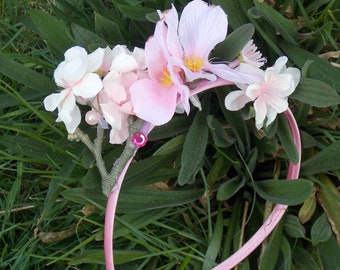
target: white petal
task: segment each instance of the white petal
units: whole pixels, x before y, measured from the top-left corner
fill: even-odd
[[[70,86],[76,83],[81,80],[84,75],[86,74],[87,64],[87,60],[82,58],[77,58],[67,62],[65,62],[65,64],[61,66],[58,66],[58,68],[62,68],[61,72],[63,72],[61,76],[63,81],[67,82],[69,86]]]
[[[87,62],[87,73],[94,72],[100,68],[102,64],[104,57],[104,49],[102,48],[97,48],[96,50],[88,55]]]
[[[59,105],[63,100],[69,92],[69,90],[64,90],[59,93],[55,93],[50,95],[45,98],[43,102],[44,104],[45,109],[48,111],[54,111]]]
[[[255,115],[255,122],[257,129],[261,129],[263,126],[264,121],[267,113],[267,108],[266,104],[262,98],[258,98],[254,103]]]
[[[268,126],[274,121],[276,117],[278,112],[270,106],[267,106],[267,119],[266,126]]]
[[[124,73],[136,70],[139,68],[137,61],[130,55],[124,54],[120,54],[122,55],[118,55],[113,59],[112,64],[110,70],[114,70],[118,72]]]
[[[282,56],[278,58],[275,63],[273,67],[274,68],[279,72],[277,73],[283,73],[286,68],[286,64],[288,60],[289,59],[285,56]]]
[[[85,49],[79,46],[75,46],[70,48],[64,53],[65,60],[66,62],[70,61],[74,59],[81,58],[86,59],[87,55],[87,53]]]
[[[245,95],[245,92],[240,90],[235,90],[237,91],[233,91],[228,94],[225,99],[225,105],[228,110],[235,111],[242,109],[245,105],[247,103],[251,101],[251,99]]]
[[[136,61],[140,70],[142,70],[146,69],[145,54],[145,50],[137,47],[135,47],[132,54],[133,57]]]
[[[87,73],[83,78],[78,84],[74,85],[72,89],[75,96],[76,95],[85,98],[92,98],[96,96],[98,92],[102,89],[103,85],[102,81],[98,75],[94,73]]]
[[[299,69],[290,67],[286,69],[284,73],[287,74],[293,75],[292,76],[294,84],[294,91],[296,87],[300,81],[301,75],[301,73]]]
[[[80,123],[81,119],[81,114],[79,109],[75,102],[75,98],[73,94],[69,94],[63,101],[58,108],[59,112],[58,114],[59,120],[63,121],[65,125],[67,130],[69,133],[73,133]]]

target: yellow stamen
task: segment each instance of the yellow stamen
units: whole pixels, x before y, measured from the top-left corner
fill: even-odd
[[[194,56],[190,56],[192,57],[186,57],[183,62],[185,66],[191,70],[191,71],[195,72],[200,71],[204,63],[202,59],[198,57]]]
[[[162,73],[161,80],[160,78],[160,83],[164,86],[171,86],[173,83],[171,79],[170,72],[167,70],[163,70]]]

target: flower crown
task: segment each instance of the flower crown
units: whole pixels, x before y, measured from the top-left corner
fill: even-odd
[[[108,198],[105,223],[104,247],[107,269],[114,269],[112,250],[112,236],[115,212],[119,193],[125,174],[137,150],[146,144],[148,136],[153,128],[168,123],[176,113],[190,114],[191,106],[203,110],[198,94],[204,91],[225,85],[235,85],[238,89],[230,92],[225,98],[225,108],[231,111],[239,110],[251,102],[255,119],[255,126],[259,130],[272,124],[278,115],[284,113],[298,153],[297,163],[290,162],[287,179],[297,179],[299,175],[301,150],[299,132],[293,115],[289,109],[288,98],[294,91],[300,80],[300,72],[297,68],[287,67],[288,58],[284,56],[278,58],[273,66],[262,69],[267,61],[258,50],[252,39],[250,39],[232,62],[216,62],[214,58],[210,58],[216,45],[224,41],[227,35],[228,21],[227,16],[221,7],[207,4],[200,0],[194,0],[185,6],[179,20],[176,8],[172,5],[171,9],[164,12],[158,11],[159,20],[156,24],[154,34],[146,42],[145,49],[135,48],[131,51],[124,45],[118,45],[113,48],[99,48],[90,53],[78,45],[65,51],[65,60],[59,64],[54,73],[55,83],[63,89],[44,98],[45,110],[52,111],[58,108],[58,117],[56,121],[64,123],[71,139],[83,141],[94,154],[102,179],[103,192]],[[247,257],[270,233],[282,218],[287,206],[278,204],[259,230],[241,249],[214,269],[230,269]],[[104,129],[110,129],[110,144],[126,144],[121,156],[115,163],[111,172],[106,171],[101,155],[101,145],[103,138]],[[97,126],[97,138],[93,143],[79,127],[82,120],[81,112],[78,105],[87,105],[89,109],[85,116],[85,123]]]

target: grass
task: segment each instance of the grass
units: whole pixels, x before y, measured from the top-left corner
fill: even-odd
[[[49,42],[50,34],[42,31],[43,25],[35,24],[30,13],[36,9],[55,16],[65,26],[73,44],[85,44],[88,50],[119,39],[131,46],[142,45],[153,30],[154,24],[145,20],[146,8],[163,10],[170,7],[170,1],[102,1],[49,1],[3,0],[1,4],[0,25],[0,57],[8,62],[8,70],[2,67],[0,77],[0,269],[105,269],[102,248],[105,200],[99,191],[99,176],[90,153],[82,143],[69,142],[63,125],[55,122],[55,114],[43,110],[42,99],[54,90],[53,71],[62,58],[62,41]],[[196,111],[188,117],[179,115],[169,124],[155,130],[148,145],[139,152],[126,180],[127,185],[121,195],[132,196],[143,186],[161,181],[163,189],[186,190],[201,190],[204,195],[185,203],[170,203],[170,198],[158,201],[153,200],[153,190],[148,188],[145,206],[139,201],[122,200],[115,230],[115,244],[117,269],[208,269],[215,262],[221,261],[239,248],[240,238],[248,239],[262,223],[266,203],[264,199],[254,195],[253,181],[285,176],[286,156],[275,137],[267,138],[253,130],[251,120],[243,121],[246,111],[227,119],[219,102],[222,90],[215,90],[209,99],[212,104],[210,113],[231,139],[251,150],[242,152],[234,143],[229,147],[219,146],[210,129],[206,150],[195,183],[179,188],[177,182],[184,140]],[[315,193],[302,204],[290,207],[281,230],[281,246],[273,245],[270,239],[266,244],[268,249],[258,249],[237,269],[258,269],[257,261],[261,254],[262,269],[267,269],[269,251],[276,249],[279,254],[268,263],[273,269],[330,269],[339,263],[339,243],[335,236],[340,228],[337,214],[340,198],[338,191],[340,167],[336,162],[339,153],[340,125],[338,104],[320,107],[293,100],[291,104],[302,132],[303,140],[303,161],[309,160],[328,149],[330,156],[323,169],[316,168],[320,160],[314,166],[306,164],[303,177],[314,183]],[[334,52],[339,51],[340,7],[338,1],[267,1],[272,8],[284,14],[284,22],[293,27],[295,46],[316,55],[331,53],[327,61],[333,63],[333,68],[327,67],[329,74],[315,73],[312,62],[304,62],[300,66],[299,54],[291,53],[290,64],[299,66],[309,79],[325,81],[338,92],[339,56]],[[266,21],[267,16],[260,16],[261,6],[254,8],[252,1],[242,0],[224,6],[222,1],[212,1],[228,10],[230,25],[234,30],[242,24],[252,22],[255,26],[255,41],[271,63],[284,49],[285,37],[276,34],[274,22]],[[215,197],[222,184],[235,177],[246,170],[244,184],[228,199],[220,200]],[[113,147],[106,142],[104,149],[105,159],[110,162],[119,156],[122,147]],[[235,136],[237,119],[245,123],[240,140]],[[187,1],[174,1],[179,10]],[[125,9],[121,4],[136,6],[136,10]],[[85,39],[91,32],[96,43]],[[112,36],[105,36],[107,26],[113,32]],[[75,24],[83,35],[77,36],[74,29]],[[247,218],[242,219],[248,203],[249,207]],[[84,126],[85,130],[92,136],[93,130]],[[10,69],[15,61],[19,69]],[[317,225],[325,230],[316,233]],[[312,166],[317,171],[309,175]],[[157,151],[163,155],[152,156]],[[325,213],[333,223],[324,218]]]

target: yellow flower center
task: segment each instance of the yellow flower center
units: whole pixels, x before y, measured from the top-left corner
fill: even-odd
[[[160,81],[161,85],[166,86],[171,86],[173,83],[171,79],[170,72],[168,70],[164,70],[163,69],[162,74]]]
[[[185,66],[191,70],[191,71],[195,72],[200,71],[204,63],[202,59],[198,57],[194,56],[190,56],[192,57],[186,57],[183,62]]]

